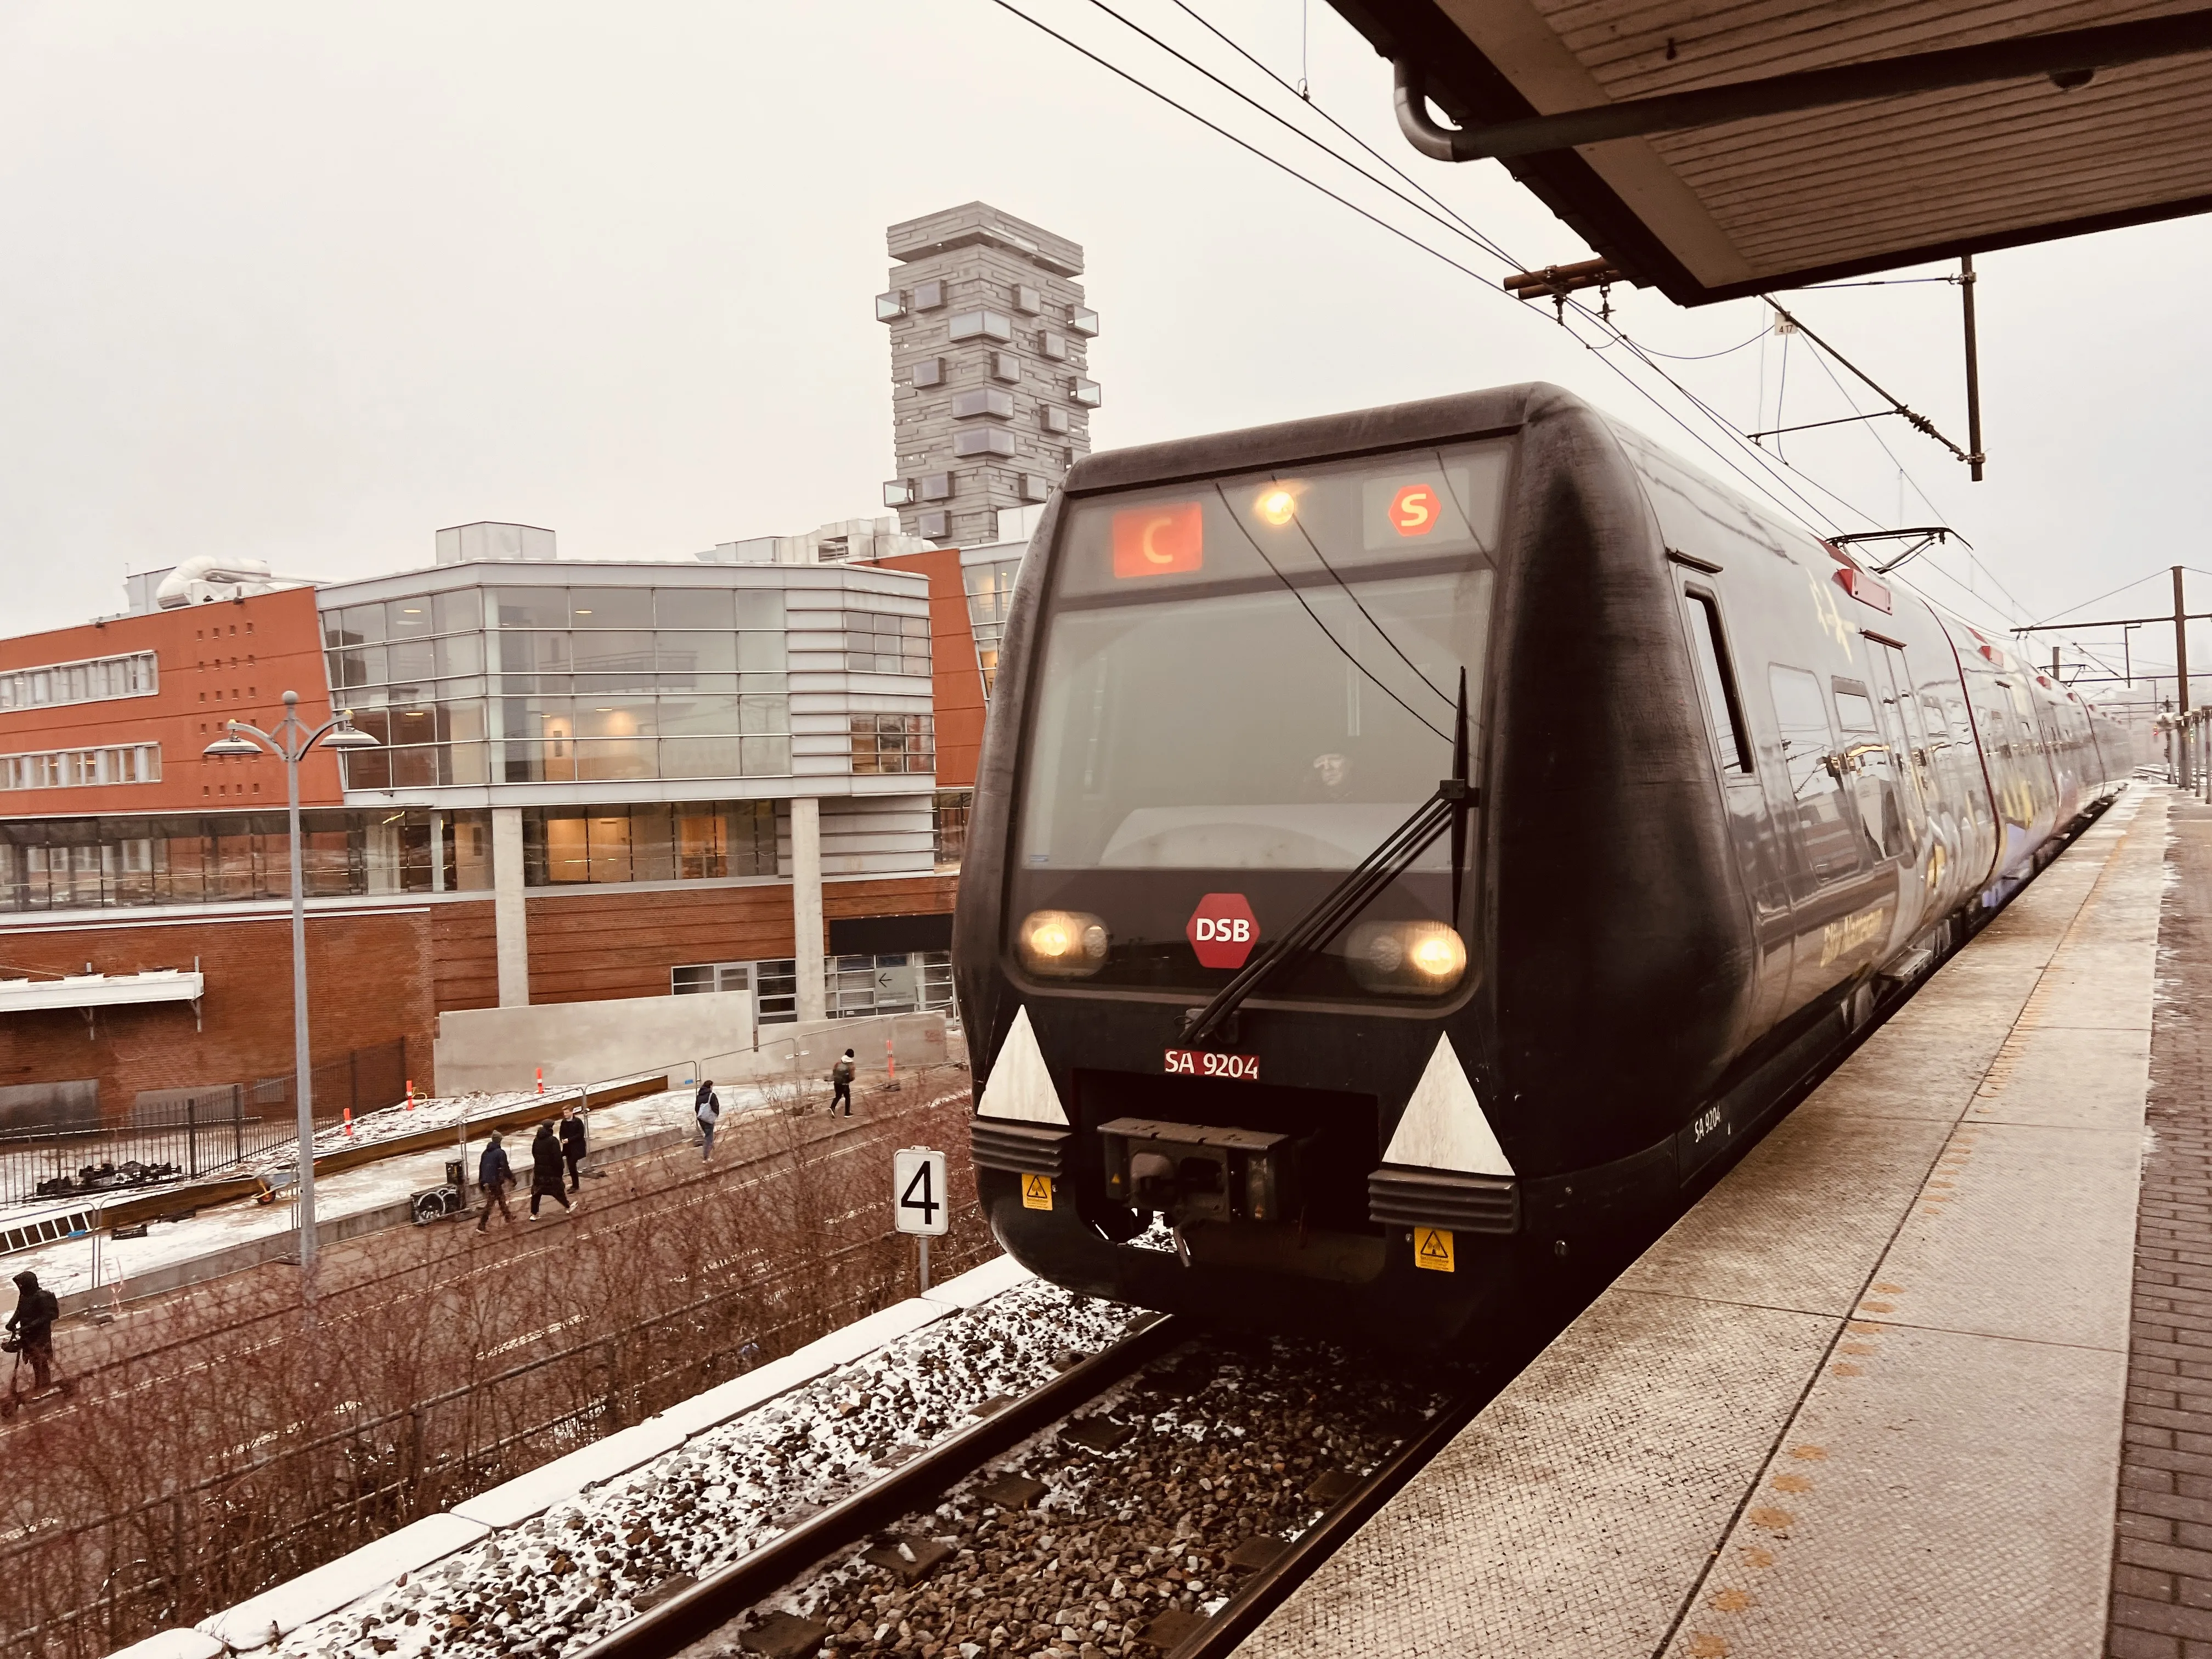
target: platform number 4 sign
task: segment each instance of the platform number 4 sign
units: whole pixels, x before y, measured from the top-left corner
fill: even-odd
[[[894,1156],[895,1224],[898,1232],[940,1237],[948,1234],[950,1224],[945,1153],[920,1147],[898,1150]]]

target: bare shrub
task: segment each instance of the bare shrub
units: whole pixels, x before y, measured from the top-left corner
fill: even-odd
[[[307,1304],[290,1269],[268,1268],[165,1297],[102,1329],[64,1328],[60,1352],[79,1391],[0,1430],[0,1629],[8,1653],[91,1659],[171,1624],[191,1623],[428,1513],[436,1512],[913,1292],[913,1245],[891,1231],[889,1163],[894,1147],[926,1142],[950,1153],[953,1231],[932,1251],[942,1273],[957,1272],[996,1253],[977,1208],[968,1153],[964,1073],[910,1075],[903,1092],[868,1097],[861,1117],[827,1119],[809,1091],[793,1086],[727,1127],[712,1166],[686,1146],[617,1165],[586,1188],[574,1220],[477,1237],[464,1226],[431,1236],[422,1260],[396,1271],[359,1258],[331,1261]]]

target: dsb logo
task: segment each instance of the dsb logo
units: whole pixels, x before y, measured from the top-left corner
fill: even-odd
[[[1243,967],[1259,937],[1258,921],[1244,895],[1216,893],[1202,896],[1187,924],[1186,933],[1200,963],[1208,968],[1237,969]]]

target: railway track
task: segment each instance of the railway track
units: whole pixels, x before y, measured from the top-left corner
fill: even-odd
[[[1361,1362],[1322,1344],[1263,1341],[1222,1334],[1164,1316],[922,1452],[880,1480],[572,1654],[572,1659],[665,1659],[750,1653],[786,1659],[826,1651],[846,1654],[1137,1656],[1209,1659],[1229,1652],[1462,1428],[1515,1367],[1444,1372],[1432,1361]],[[1258,1528],[1291,1516],[1292,1539]],[[1009,1624],[1013,1606],[1048,1616]],[[1151,1499],[1142,1516],[1131,1516],[1133,1493]],[[1364,1394],[1372,1407],[1360,1421],[1354,1398]]]

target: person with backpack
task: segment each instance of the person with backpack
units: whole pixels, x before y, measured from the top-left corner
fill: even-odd
[[[539,1123],[532,1146],[532,1176],[530,1214],[533,1220],[539,1218],[540,1200],[550,1197],[558,1201],[565,1212],[573,1208],[564,1183],[564,1162],[562,1146],[551,1119]]]
[[[836,1115],[842,1102],[845,1116],[852,1115],[851,1088],[857,1070],[854,1049],[848,1048],[833,1066],[830,1076],[833,1085],[833,1097],[830,1110],[831,1115]]]
[[[52,1328],[60,1314],[57,1297],[40,1285],[35,1273],[27,1270],[15,1275],[14,1281],[19,1290],[19,1304],[4,1327],[21,1358],[29,1361],[33,1368],[35,1392],[44,1392],[52,1385]]]
[[[702,1149],[702,1163],[711,1161],[715,1127],[720,1115],[720,1103],[711,1079],[703,1079],[699,1085],[695,1105],[695,1116],[701,1132]]]
[[[514,1218],[506,1200],[507,1188],[513,1182],[513,1171],[499,1132],[494,1131],[480,1158],[477,1182],[484,1195],[483,1211],[476,1231],[486,1232],[495,1203],[503,1219],[511,1225]]]
[[[586,1127],[581,1109],[573,1105],[567,1109],[559,1126],[560,1140],[569,1177],[569,1190],[573,1193],[580,1190],[580,1165],[586,1151]]]

